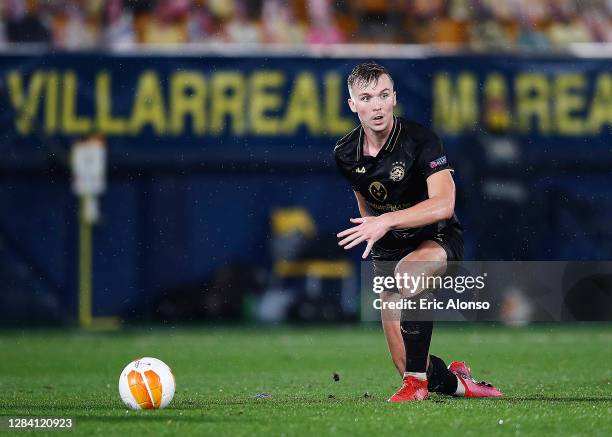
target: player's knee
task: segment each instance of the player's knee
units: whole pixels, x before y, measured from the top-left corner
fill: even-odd
[[[422,275],[424,271],[418,267],[420,263],[413,263],[410,261],[402,261],[397,264],[394,271],[399,294],[400,295],[405,298],[419,292],[417,284],[416,278]]]
[[[400,277],[404,277],[404,275],[413,276],[419,276],[423,274],[427,274],[438,269],[439,265],[444,261],[435,252],[431,253],[424,251],[419,252],[414,252],[408,256],[399,261],[395,267],[394,272],[395,276],[400,275]]]
[[[399,291],[402,296],[406,298],[414,297],[423,292],[426,288],[418,279],[423,276],[442,274],[446,267],[446,255],[443,249],[439,246],[432,242],[430,246],[420,248],[398,262],[394,270],[395,277],[399,279]]]

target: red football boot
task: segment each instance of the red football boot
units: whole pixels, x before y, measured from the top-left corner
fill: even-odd
[[[388,402],[400,402],[418,400],[424,400],[428,399],[428,385],[427,380],[421,380],[413,376],[406,376],[403,380],[403,385],[393,396],[388,399]]]
[[[464,363],[466,362],[453,361],[448,367],[449,370],[458,376],[462,377],[463,378],[471,378],[471,369]]]
[[[504,396],[502,392],[490,384],[483,381],[477,382],[472,378],[470,368],[463,362],[454,361],[447,368],[456,375],[464,387],[465,391],[464,397],[470,398],[491,397],[499,397]]]

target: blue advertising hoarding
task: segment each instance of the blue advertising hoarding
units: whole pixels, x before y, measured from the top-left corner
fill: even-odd
[[[357,213],[348,185],[335,173],[331,153],[335,140],[357,124],[347,105],[346,77],[359,59],[349,58],[122,55],[91,53],[61,53],[57,54],[0,56],[0,147],[2,171],[0,229],[8,248],[5,257],[26,263],[41,282],[40,288],[58,298],[60,308],[74,309],[76,282],[76,209],[67,171],[58,158],[76,139],[94,132],[106,136],[109,155],[109,184],[102,201],[102,220],[94,235],[94,313],[125,315],[164,290],[208,280],[215,270],[232,261],[265,265],[269,255],[270,213],[275,207],[298,206],[306,208],[316,221],[320,235],[328,239]],[[443,139],[456,170],[460,217],[466,226],[467,254],[480,259],[608,259],[612,241],[604,224],[610,217],[612,94],[612,60],[606,59],[506,56],[500,55],[381,60],[393,76],[398,98],[397,114],[433,127]],[[513,147],[491,146],[492,139],[510,139]]]

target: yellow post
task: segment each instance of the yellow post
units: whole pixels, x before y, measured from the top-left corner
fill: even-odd
[[[92,225],[85,217],[85,196],[81,196],[79,210],[79,318],[80,326],[84,328],[90,327],[92,323]]]
[[[120,319],[116,317],[94,317],[92,312],[93,286],[93,262],[92,258],[93,250],[93,222],[87,218],[87,203],[96,200],[85,195],[80,197],[79,214],[79,276],[78,280],[79,286],[79,323],[82,328],[92,330],[115,330],[120,329],[121,325]]]

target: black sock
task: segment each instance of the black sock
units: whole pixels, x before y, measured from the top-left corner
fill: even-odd
[[[430,361],[427,369],[428,389],[430,391],[449,395],[453,395],[456,393],[458,381],[456,376],[452,372],[448,370],[444,361],[438,357],[430,354]]]
[[[432,335],[433,325],[433,321],[402,321],[400,326],[406,354],[406,372],[426,372],[427,368],[427,359]]]

